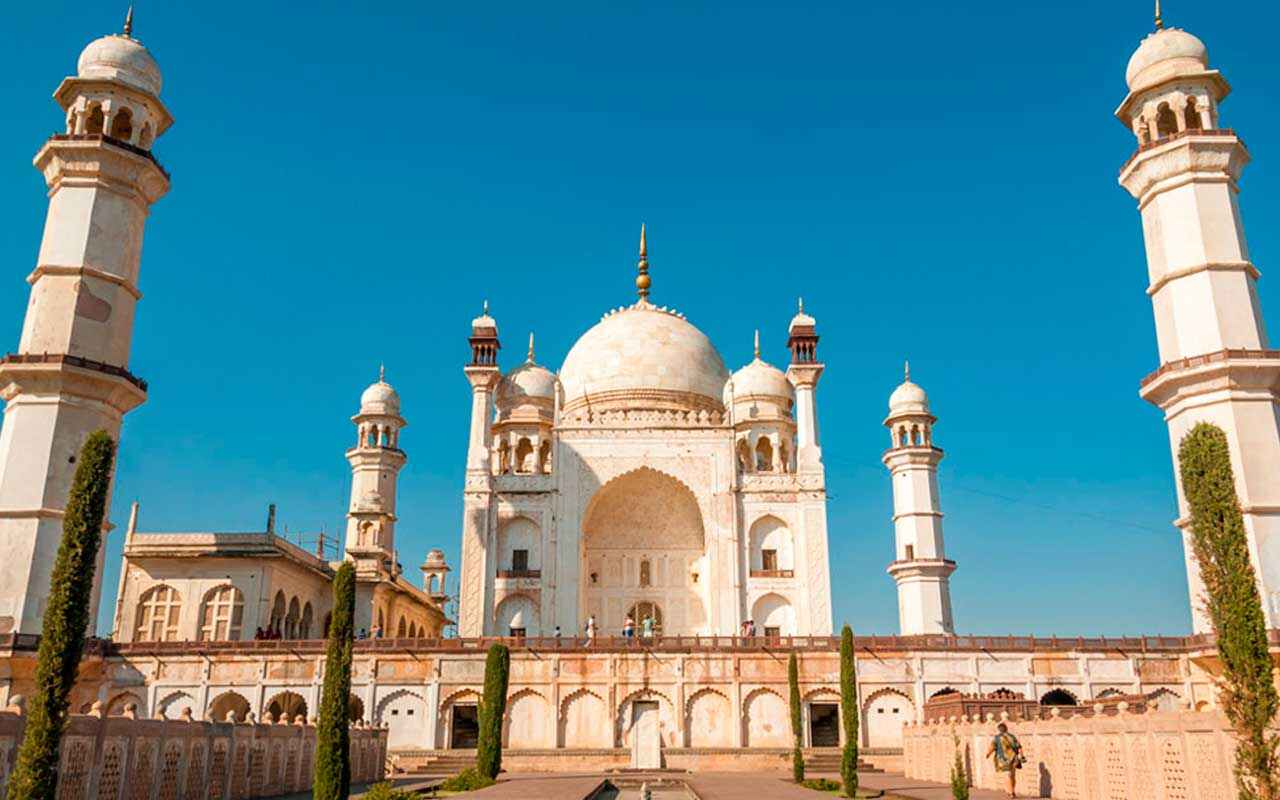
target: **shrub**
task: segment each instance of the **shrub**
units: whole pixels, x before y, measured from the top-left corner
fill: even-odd
[[[954,756],[950,774],[950,787],[953,800],[970,800],[970,791],[963,753],[958,735],[953,734],[954,750]]]
[[[1264,615],[1234,480],[1226,434],[1213,424],[1199,423],[1180,441],[1178,459],[1184,494],[1189,507],[1191,544],[1205,590],[1204,608],[1216,635],[1218,652],[1222,665],[1220,704],[1237,737],[1236,777],[1240,800],[1276,800],[1280,788],[1276,779],[1278,735],[1268,730],[1280,704],[1272,676],[1273,670]]]
[[[801,699],[798,678],[798,666],[796,653],[792,652],[789,657],[788,668],[789,694],[789,706],[793,739],[792,766],[793,780],[798,783],[804,780],[805,768],[801,744],[802,740],[802,722]]]
[[[479,735],[477,745],[477,771],[490,779],[495,779],[501,769],[502,750],[501,737],[509,678],[510,656],[509,650],[505,645],[495,644],[489,648],[485,666],[484,693],[479,712]]]
[[[485,788],[494,784],[495,780],[480,773],[478,769],[473,767],[445,780],[440,784],[439,788],[445,791],[458,792],[465,792]]]
[[[394,788],[389,782],[382,782],[373,786],[362,796],[362,800],[417,800],[422,796],[416,792],[403,789]]]
[[[67,719],[68,697],[76,678],[87,629],[97,557],[115,453],[115,443],[106,431],[100,430],[90,435],[81,449],[63,518],[63,531],[53,570],[38,652],[35,676],[36,686],[16,764],[8,788],[9,800],[53,800],[56,794],[60,744]]]
[[[842,789],[842,784],[834,780],[823,778],[809,779],[801,781],[800,785],[813,790],[829,792],[835,792]]]
[[[840,660],[840,682],[842,717],[845,741],[843,748],[840,769],[844,792],[847,797],[856,797],[858,786],[857,768],[859,759],[858,747],[859,727],[859,709],[856,685],[856,668],[853,635],[850,627],[846,624],[841,631]]]
[[[315,800],[346,800],[349,796],[351,773],[349,753],[349,711],[354,622],[355,580],[354,566],[347,561],[339,567],[333,581],[334,603],[329,630],[317,738],[313,793]]]

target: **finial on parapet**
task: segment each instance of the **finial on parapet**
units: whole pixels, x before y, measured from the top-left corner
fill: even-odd
[[[760,340],[759,331],[760,330],[756,329],[754,335],[754,358],[758,360],[760,357]]]
[[[904,360],[904,381],[910,381],[910,373],[909,362],[908,360]]]
[[[643,301],[647,301],[651,284],[651,279],[648,273],[646,230],[645,224],[642,223],[640,237],[638,271],[638,275],[635,282],[639,297]]]
[[[527,363],[534,363],[535,359],[534,332],[531,331],[529,335],[529,340],[527,358]]]
[[[128,9],[123,27],[123,36],[127,38],[132,38],[133,24],[134,8],[132,4],[128,8]]]
[[[1155,0],[1155,29],[1158,31],[1164,29],[1164,24],[1162,16],[1161,4],[1161,0]]]

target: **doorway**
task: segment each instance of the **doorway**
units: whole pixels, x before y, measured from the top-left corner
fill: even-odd
[[[657,701],[637,701],[632,703],[632,769],[661,769],[659,713],[659,706]]]
[[[810,747],[839,747],[839,724],[838,705],[834,703],[810,703]]]
[[[450,729],[450,748],[455,749],[476,749],[478,740],[478,705],[453,705]]]

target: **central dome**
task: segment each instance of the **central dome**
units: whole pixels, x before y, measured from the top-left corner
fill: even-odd
[[[564,410],[586,407],[599,410],[625,408],[692,410],[722,410],[721,396],[729,374],[720,355],[706,335],[675,312],[658,308],[643,301],[631,307],[608,314],[577,341],[565,359],[560,375],[564,391]]]

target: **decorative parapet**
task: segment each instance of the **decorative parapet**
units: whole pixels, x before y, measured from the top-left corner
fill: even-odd
[[[101,706],[95,703],[95,711],[85,715],[71,715],[63,736],[57,797],[72,800],[120,796],[124,787],[130,787],[129,797],[195,797],[222,800],[270,797],[311,790],[316,732],[313,724],[278,722],[211,722],[135,718],[130,707],[124,716],[102,717]],[[388,731],[357,725],[350,730],[352,783],[373,783],[384,778]],[[26,722],[20,707],[0,711],[0,795],[6,791]]]
[[[1219,713],[1185,711],[1141,713],[1123,702],[1111,707],[1096,705],[1091,713],[1066,718],[1050,708],[1050,720],[1010,721],[1008,715],[989,714],[981,720],[963,716],[903,726],[904,771],[908,778],[948,783],[958,741],[973,787],[998,791],[1007,790],[1007,782],[986,754],[1000,720],[1006,721],[1023,748],[1027,766],[1020,772],[1019,790],[1030,796],[1070,797],[1079,800],[1104,800],[1114,797],[1199,800],[1224,797],[1232,782],[1233,738],[1225,718]]]

